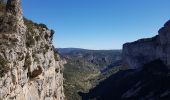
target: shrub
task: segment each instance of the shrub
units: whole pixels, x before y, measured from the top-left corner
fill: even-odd
[[[40,36],[35,36],[35,40],[38,41],[40,41],[41,37],[40,39]]]
[[[50,47],[46,44],[44,47],[44,50],[43,52],[45,55],[48,51]]]
[[[35,28],[41,30],[42,30],[42,28],[48,29],[48,27],[44,24],[41,23],[39,24],[27,19],[28,18],[24,18],[24,24],[27,26],[28,30],[31,30]]]
[[[44,37],[47,41],[48,40],[49,36],[46,34],[45,33]]]
[[[43,28],[48,29],[46,25],[41,23],[39,24],[38,25]]]
[[[5,12],[6,7],[5,4],[0,3],[0,12]]]
[[[0,77],[3,77],[5,74],[6,73],[10,70],[10,65],[9,67],[8,61],[1,56],[0,57]]]
[[[56,68],[55,71],[57,73],[60,71],[59,68]]]
[[[33,37],[34,36],[27,35],[27,39],[26,44],[27,47],[32,47],[30,46],[35,45],[35,41]]]
[[[36,26],[34,22],[25,18],[24,19],[24,23],[27,27],[28,31],[31,31],[31,33],[33,29],[37,27]]]
[[[52,41],[53,37],[53,36],[55,32],[54,30],[51,30],[51,36],[50,37]]]
[[[60,59],[60,58],[59,54],[55,53],[54,54],[55,61],[59,61]]]
[[[29,54],[27,53],[24,66],[24,69],[26,69],[30,67],[32,62],[31,63],[31,58]]]

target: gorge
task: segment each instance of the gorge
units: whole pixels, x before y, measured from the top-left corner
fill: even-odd
[[[21,0],[1,0],[0,3],[0,100],[169,100],[170,98],[170,24],[170,20],[165,23],[156,36],[149,38],[140,39],[136,41],[127,43],[124,44],[122,50],[96,50],[77,48],[56,48],[53,43],[53,39],[55,31],[47,27],[48,24],[37,23],[24,17]],[[88,39],[93,36],[92,40],[95,42],[94,38],[98,39],[98,33],[90,26],[91,32],[97,33],[97,35],[89,33]],[[71,19],[71,23],[67,30],[70,30],[74,25],[77,27],[72,30],[81,30],[80,26],[81,24],[75,25]],[[68,13],[72,17],[73,12],[69,12],[70,9],[75,10],[73,6],[75,3],[70,6],[73,8],[61,10],[62,13]],[[103,33],[99,42],[99,46],[105,46],[101,43],[106,39],[104,39],[107,34]],[[86,7],[95,7],[89,4],[83,7],[82,14],[85,20],[84,13]],[[62,37],[67,39],[75,37],[77,38],[77,34],[72,36],[67,33],[69,31],[63,31],[67,34],[68,38]],[[95,17],[95,23],[89,23],[97,26],[99,19]],[[95,11],[98,9],[88,9],[88,13]],[[108,28],[103,28],[105,24],[100,24],[106,33]],[[66,22],[69,21],[66,16],[57,15],[65,18]],[[84,19],[78,18],[75,19],[81,22]],[[107,16],[103,14],[105,16],[103,22],[105,23]],[[107,7],[102,4],[102,10]],[[93,14],[92,14],[87,17],[91,18]],[[49,17],[46,13],[42,13],[48,17]],[[108,38],[113,35],[107,35]],[[85,38],[85,36],[81,36],[80,38]],[[71,5],[67,4],[63,7]],[[86,28],[83,27],[85,32]],[[88,33],[82,32],[83,34]],[[85,43],[80,45],[85,45]],[[84,23],[88,25],[90,24]],[[49,21],[54,22],[50,20]]]
[[[102,100],[115,100],[113,99],[120,100],[167,100],[170,98],[170,94],[169,89],[170,91],[169,82],[170,84],[169,73],[170,73],[169,66],[169,48],[170,46],[168,40],[169,42],[170,26],[170,21],[167,21],[163,27],[157,32],[160,34],[152,38],[142,39],[136,41],[131,43],[127,43],[123,45],[122,56],[122,63],[121,67],[126,68],[114,74],[113,74],[108,78],[100,83],[99,85],[92,89],[87,93],[80,93],[80,96],[81,94],[83,100],[89,100],[93,99]]]

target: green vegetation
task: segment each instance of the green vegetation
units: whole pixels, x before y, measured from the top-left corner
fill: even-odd
[[[33,31],[33,29],[37,29],[42,30],[43,28],[48,29],[48,27],[44,24],[39,24],[25,18],[24,17],[24,22],[27,27],[29,31]]]
[[[25,69],[26,69],[30,67],[32,62],[31,59],[30,54],[29,56],[28,52],[25,58],[24,70]]]
[[[4,4],[0,3],[0,12],[4,12],[6,7]]]
[[[55,50],[54,47],[55,46],[52,47],[54,51],[54,55],[55,61],[59,61],[60,60],[60,56],[58,50]]]
[[[26,35],[27,39],[26,44],[27,47],[32,47],[30,46],[35,45],[36,42],[40,41],[42,37],[41,38],[42,35],[41,34],[44,30],[45,32],[44,28],[48,30],[47,26],[45,24],[39,23],[41,24],[35,23],[32,21],[25,18],[24,19],[24,23],[27,27],[27,35],[26,33],[27,37]],[[53,33],[54,35],[54,30],[49,30],[51,31],[51,35],[49,38],[48,34],[45,34],[44,37],[47,41],[50,37],[52,41]],[[45,48],[44,55],[46,52],[49,48],[49,46],[45,45]],[[36,35],[35,30],[36,29],[38,29],[40,33],[40,35]]]
[[[112,75],[102,82],[94,88],[92,89],[87,93],[80,93],[84,100],[96,100],[97,97],[97,100],[138,100],[140,99],[147,100],[155,98],[158,100],[168,100],[170,94],[166,91],[170,89],[169,85],[170,81],[169,74],[170,71],[166,65],[159,59],[158,59],[144,65],[144,66],[139,69],[133,69],[121,70],[115,74]],[[162,95],[162,94],[166,94],[167,95]],[[125,95],[126,93],[126,97]]]
[[[6,7],[7,6],[3,3],[0,3],[0,22],[3,18],[2,17],[4,14]]]
[[[45,46],[45,50],[48,51],[50,47],[46,44]]]
[[[3,77],[5,74],[6,73],[10,70],[9,62],[1,56],[0,57],[0,77]]]
[[[41,23],[37,25],[42,28],[48,29],[46,25]]]
[[[32,47],[30,46],[35,45],[35,38],[34,40],[33,36],[29,35],[29,32],[27,35],[26,46],[28,47]]]
[[[53,40],[53,36],[55,32],[54,30],[51,30],[51,37],[50,35],[51,40]]]
[[[59,61],[60,59],[60,55],[58,53],[54,53],[54,55],[55,61]]]
[[[108,66],[111,67],[110,65],[115,62],[116,62],[121,59],[121,51],[114,51],[110,50],[106,51],[99,50],[95,51],[95,50],[73,49],[66,49],[68,50],[63,49],[59,49],[59,53],[67,60],[67,64],[64,67],[64,77],[65,79],[64,86],[66,98],[69,100],[81,100],[81,98],[78,94],[78,92],[88,92],[89,90],[90,89],[94,87],[101,81],[105,79],[111,75],[115,73],[119,70],[118,67],[111,68],[109,69]],[[104,71],[101,71],[105,69],[108,68],[108,70]],[[113,66],[115,65],[116,66],[114,63]]]
[[[41,37],[40,39],[40,36],[35,36],[35,39],[37,42],[40,41]]]
[[[81,100],[81,98],[78,94],[79,91],[87,91],[92,87],[90,81],[90,79],[88,79],[96,76],[100,73],[96,71],[97,72],[89,71],[91,70],[87,71],[83,69],[81,69],[82,63],[80,63],[70,62],[69,60],[68,64],[65,65],[64,74],[65,81],[64,84],[65,94],[68,100]]]

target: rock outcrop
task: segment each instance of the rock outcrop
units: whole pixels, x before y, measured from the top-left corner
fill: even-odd
[[[169,67],[170,67],[170,20],[163,25],[165,26],[161,28],[158,33],[159,33],[158,35],[152,38],[142,39],[139,40],[131,43],[127,43],[123,45],[123,66],[125,66],[133,69],[138,68],[142,66],[147,63],[148,63],[157,59],[159,59],[164,62],[165,65]]]
[[[44,24],[37,24],[23,18],[21,6],[21,0],[8,0],[6,8],[5,14],[1,16],[0,21],[0,100],[57,100],[64,100],[63,83],[63,76],[62,72],[65,61],[60,60],[57,55],[54,51],[54,48],[52,44],[53,31],[48,29]]]

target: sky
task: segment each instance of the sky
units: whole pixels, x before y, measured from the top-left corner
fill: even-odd
[[[68,47],[91,49],[121,49],[123,44],[127,42],[131,42],[141,38],[147,38],[156,35],[158,30],[164,25],[164,23],[170,19],[170,0],[23,0],[22,2],[23,6],[24,16],[29,19],[33,20],[34,22],[46,24],[49,28],[55,30],[55,34],[54,36],[53,43],[56,48],[70,48]]]

